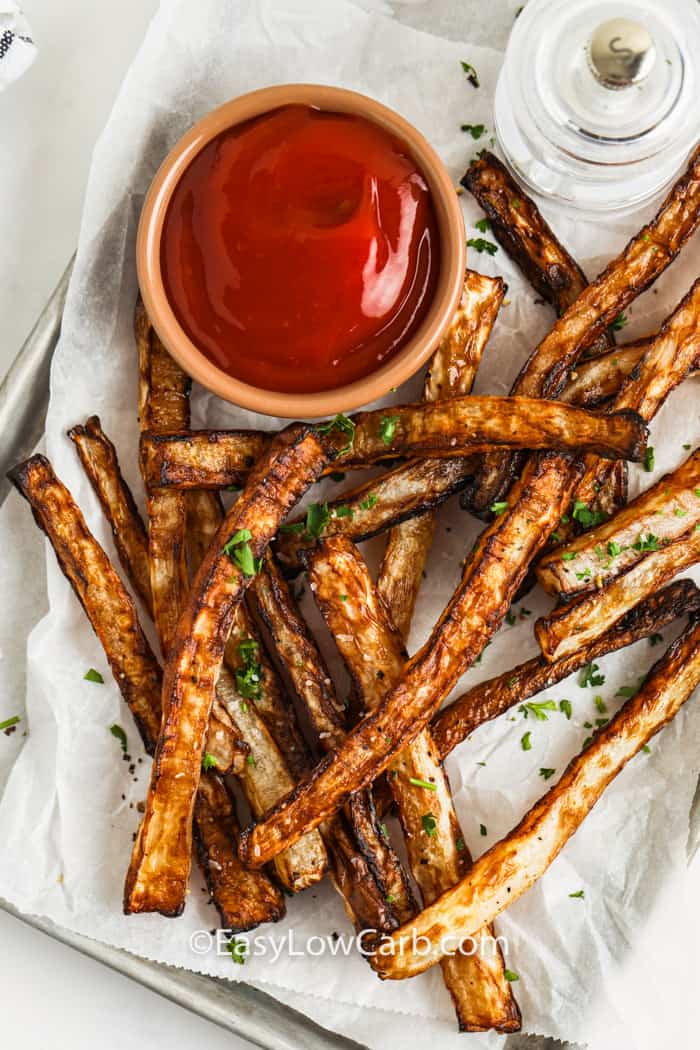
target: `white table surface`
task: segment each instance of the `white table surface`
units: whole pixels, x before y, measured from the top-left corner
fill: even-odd
[[[4,375],[75,248],[91,153],[121,81],[157,5],[157,0],[124,0],[96,3],[84,0],[22,0],[40,54],[32,68],[0,96],[0,376]],[[138,1050],[150,1046],[166,1046],[171,1050],[203,1046],[210,1050],[244,1050],[246,1043],[0,912],[0,985],[2,989],[2,1046],[35,1048],[51,1046],[73,1050]]]

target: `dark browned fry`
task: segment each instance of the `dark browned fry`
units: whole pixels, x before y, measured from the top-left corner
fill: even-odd
[[[60,566],[73,588],[104,649],[116,682],[133,716],[147,752],[153,753],[160,728],[161,716],[161,671],[139,624],[134,604],[102,549],[89,531],[79,509],[44,457],[36,456],[15,469],[11,478],[29,503],[37,523],[52,544]],[[224,926],[241,930],[280,918],[284,913],[283,897],[263,873],[249,873],[239,862],[236,850],[237,824],[232,806],[219,779],[213,774],[203,774],[199,789],[207,793],[200,806],[198,794],[195,828],[202,867]]]
[[[326,753],[343,740],[346,730],[346,714],[344,706],[338,701],[328,670],[318,647],[297,607],[289,587],[281,575],[269,550],[261,571],[251,586],[250,598],[255,602],[256,613],[265,625],[280,663],[305,713],[318,750]],[[354,839],[356,864],[361,864],[365,871],[364,878],[374,881],[378,892],[371,894],[367,886],[360,901],[365,910],[358,913],[358,902],[352,908],[360,928],[394,928],[416,912],[417,906],[408,879],[398,858],[378,826],[370,791],[362,791],[353,796],[344,811],[343,848],[332,863],[333,870],[346,861],[349,841]],[[331,854],[337,849],[333,821],[320,827]],[[336,885],[342,894],[344,886],[352,886],[356,879],[352,871]]]
[[[270,436],[259,431],[218,431],[211,430],[167,434],[143,433],[140,446],[141,464],[145,482],[148,487],[168,486],[186,489],[214,489],[243,486],[254,464],[262,455],[269,444]]]
[[[355,685],[368,710],[375,710],[400,678],[407,658],[403,643],[356,547],[340,536],[322,542],[317,550],[306,555],[314,596],[331,631]],[[459,880],[470,860],[451,799],[448,781],[439,762],[429,730],[425,729],[389,765],[387,781],[398,807],[411,869],[426,905]],[[461,1031],[518,1030],[521,1017],[505,976],[501,952],[482,951],[444,961],[443,976],[454,1003]],[[493,945],[493,931],[487,928],[474,938],[482,945]]]
[[[560,242],[534,202],[515,181],[500,160],[487,149],[470,165],[461,181],[463,186],[472,193],[489,219],[490,227],[496,239],[520,268],[533,287],[561,316],[575,301],[588,285],[588,281],[580,266]],[[607,329],[599,341],[601,348],[612,345],[614,341]]]
[[[499,716],[512,707],[551,687],[600,657],[658,633],[671,622],[680,617],[697,614],[700,610],[700,592],[692,581],[682,578],[637,605],[601,637],[570,655],[549,663],[537,656],[491,679],[474,686],[440,711],[430,725],[437,752],[442,760],[480,725]]]
[[[616,623],[622,616],[639,602],[653,593],[680,572],[700,561],[700,533],[694,527],[689,533],[664,547],[657,548],[657,544],[640,534],[637,542],[643,547],[646,542],[649,552],[624,572],[611,580],[600,589],[580,597],[535,622],[535,634],[545,659],[551,661],[567,655],[592,642]]]
[[[412,977],[438,962],[446,951],[458,950],[461,939],[470,936],[519,898],[546,870],[577,829],[617,774],[674,716],[700,683],[700,624],[694,620],[655,665],[641,688],[595,736],[589,746],[571,761],[560,780],[541,798],[511,833],[481,856],[458,884],[441,896],[435,903],[380,944],[371,962],[381,977],[393,979]]]
[[[692,370],[700,353],[700,278],[694,284],[665,322],[636,369],[627,380],[611,405],[611,410],[630,409],[637,412],[647,422],[651,422],[670,393]],[[589,455],[586,466],[586,473],[574,497],[589,505],[599,486],[604,483],[609,472],[607,464],[597,458]]]
[[[561,393],[560,400],[583,407],[595,407],[618,394],[624,382],[636,368],[653,341],[654,336],[640,341],[620,346],[594,357],[579,362]]]
[[[700,525],[700,450],[696,450],[677,470],[665,476],[608,520],[548,554],[540,560],[536,571],[539,581],[548,593],[570,595],[600,587],[644,557],[644,544],[639,542],[640,537],[655,537],[658,547],[673,542]]]
[[[148,541],[146,531],[132,494],[121,473],[115,448],[103,431],[98,416],[91,416],[84,425],[76,425],[68,431],[68,435],[76,446],[81,462],[111,528],[118,557],[131,583],[152,616],[152,605]]]
[[[189,586],[185,552],[186,502],[182,493],[149,486],[142,468],[147,494],[149,555],[152,607],[155,622],[164,656],[168,655]],[[136,306],[134,327],[139,358],[139,421],[142,432],[180,431],[189,428],[189,393],[191,382],[167,352],[154,331],[139,298]]]
[[[291,426],[279,435],[251,473],[247,486],[229,512],[196,575],[186,609],[181,618],[163,682],[164,714],[144,816],[134,847],[126,881],[124,902],[126,912],[158,911],[165,915],[180,915],[185,903],[190,866],[192,810],[200,775],[204,739],[223,653],[236,609],[252,577],[246,574],[245,565],[261,557],[284,516],[318,477],[330,455],[309,427]]]
[[[700,219],[700,149],[695,148],[684,173],[674,185],[654,220],[643,228],[597,278],[584,289],[532,353],[512,387],[513,395],[532,397],[558,397],[565,386],[569,372],[583,352],[592,346],[625,307],[656,280],[673,260],[697,226]],[[494,502],[502,499],[520,465],[521,457],[499,452],[486,455],[480,474],[463,496],[464,504],[476,513],[485,514]]]
[[[320,762],[307,780],[271,811],[266,820],[242,833],[241,854],[243,861],[259,866],[338,810],[351,793],[371,783],[386,768],[394,754],[403,749],[423,728],[464,670],[475,660],[504,617],[528,567],[559,520],[581,473],[577,462],[559,453],[535,457],[515,489],[511,506],[484,532],[465,566],[463,579],[427,642],[410,661],[402,677],[375,712],[370,714],[349,734],[339,748]]]

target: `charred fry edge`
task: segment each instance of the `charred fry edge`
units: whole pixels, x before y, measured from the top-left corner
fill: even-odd
[[[463,579],[424,646],[410,661],[402,678],[376,711],[361,721],[338,749],[322,759],[308,779],[268,814],[267,820],[242,832],[240,849],[243,861],[258,867],[310,828],[317,826],[344,804],[350,793],[371,783],[387,766],[393,757],[421,731],[461,674],[475,660],[504,617],[528,567],[561,516],[582,469],[573,458],[552,453],[535,457],[516,487],[513,504],[484,532],[465,566]]]
[[[307,557],[314,597],[337,644],[349,672],[368,710],[375,710],[401,676],[407,658],[403,643],[357,549],[343,537],[336,537],[324,542]],[[459,880],[470,861],[452,802],[448,780],[440,764],[429,729],[424,729],[405,750],[396,755],[389,768],[387,782],[397,804],[412,872],[426,905]],[[503,957],[499,951],[488,957],[481,953],[454,958],[443,965],[443,976],[455,1006],[461,1031],[514,1031],[520,1027],[520,1015],[504,973]],[[474,938],[480,942],[486,936],[492,941],[493,931],[487,927]],[[430,792],[416,785],[423,783],[433,785]]]
[[[244,546],[255,565],[277,530],[279,523],[318,476],[332,454],[320,444],[315,433],[303,426],[291,426],[280,434],[253,470],[247,486],[226,517],[193,582],[188,605],[181,618],[163,684],[163,723],[155,756],[145,813],[133,850],[125,886],[124,906],[127,913],[155,910],[167,916],[180,915],[184,906],[190,867],[192,810],[201,772],[202,750],[217,677],[236,608],[251,580],[226,552]]]
[[[559,782],[542,797],[510,834],[483,854],[459,884],[443,895],[414,921],[384,940],[371,962],[382,978],[399,979],[411,977],[435,964],[447,948],[445,937],[457,948],[460,938],[468,936],[519,898],[545,871],[583,821],[607,787],[628,762],[673,718],[700,682],[700,625],[694,620],[654,666],[639,692],[626,702],[606,726],[598,730],[587,749],[571,760]],[[410,951],[413,936],[428,938],[431,950],[421,941],[421,954]]]
[[[565,595],[580,594],[602,586],[644,557],[637,538],[652,535],[661,543],[675,541],[700,522],[700,450],[696,450],[680,467],[665,476],[600,526],[589,530],[567,544],[556,548],[539,562],[536,572],[539,582],[548,593]]]
[[[697,615],[700,611],[700,591],[691,580],[681,578],[637,605],[595,642],[578,650],[571,655],[549,663],[537,656],[492,679],[478,684],[456,699],[439,713],[432,722],[431,729],[435,745],[442,760],[482,724],[498,717],[512,707],[551,687],[597,659],[657,633],[678,617]]]
[[[535,624],[535,636],[546,660],[551,661],[567,655],[581,646],[593,642],[612,626],[635,605],[661,587],[678,573],[700,561],[700,532],[693,529],[690,533],[665,547],[651,552],[600,589],[589,595],[585,595],[537,620]]]
[[[45,457],[35,456],[13,469],[10,478],[29,504],[36,522],[53,547],[59,566],[71,585],[105,652],[116,682],[131,712],[147,753],[153,753],[161,721],[160,669],[141,629],[133,602],[105,553],[90,532],[79,509]],[[220,780],[212,774],[204,774],[202,783],[206,798],[201,805],[198,797],[195,826],[202,869],[224,926],[244,930],[283,917],[285,910],[283,897],[262,872],[251,873],[240,864],[236,850],[237,823],[231,803]],[[132,656],[120,660],[111,636],[116,629],[121,646],[130,649]],[[109,592],[111,603],[101,601],[101,589]],[[135,679],[134,656],[142,666]],[[55,509],[48,504],[48,493],[53,493]],[[69,528],[76,538],[60,534]],[[245,896],[241,895],[241,886],[247,887]]]

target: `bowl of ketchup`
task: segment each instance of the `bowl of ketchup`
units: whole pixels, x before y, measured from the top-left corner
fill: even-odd
[[[286,85],[255,91],[225,104],[201,119],[169,153],[152,182],[143,207],[137,238],[138,279],[146,310],[162,342],[187,373],[223,399],[255,411],[288,418],[315,417],[352,410],[376,399],[412,376],[436,348],[460,300],[466,260],[464,228],[455,188],[437,155],[422,135],[401,116],[370,98],[343,89],[312,85]]]

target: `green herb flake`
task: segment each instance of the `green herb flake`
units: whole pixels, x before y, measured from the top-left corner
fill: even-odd
[[[397,415],[395,416],[382,416],[380,420],[379,429],[379,435],[386,446],[390,446],[393,440],[400,417]]]
[[[465,844],[463,839],[462,838],[458,838],[456,842],[456,846],[457,850],[461,852],[465,849]]]
[[[562,699],[559,703],[559,710],[566,715],[567,720],[570,720],[572,716],[572,706],[571,702],[567,699]]]
[[[640,534],[636,542],[632,545],[634,550],[641,552],[651,552],[659,550],[659,542],[658,537],[649,532],[646,537]]]
[[[248,942],[239,938],[234,937],[226,944],[226,949],[230,954],[233,962],[238,965],[244,965],[248,952]]]
[[[551,768],[541,767],[539,770],[539,775],[546,781],[552,777],[555,773],[557,769]]]
[[[254,557],[249,542],[253,538],[250,530],[246,528],[237,532],[227,541],[222,550],[247,578],[257,575],[262,566],[262,559]]]
[[[242,666],[236,669],[234,674],[237,690],[240,696],[248,700],[260,700],[262,693],[262,667],[258,660],[259,643],[254,639],[246,637],[240,640],[237,647],[238,655],[242,662]]]
[[[390,893],[386,895],[385,900],[388,903],[393,903],[395,900],[395,896]]]
[[[350,518],[351,521],[354,517],[354,511],[348,505],[340,505],[334,508],[332,513],[334,517],[339,519],[346,518]]]
[[[206,771],[217,768],[217,762],[215,756],[208,752],[205,752],[202,759],[202,769]]]
[[[362,510],[370,510],[377,504],[378,498],[375,493],[369,493],[367,497],[362,501],[361,500],[360,506]]]
[[[602,696],[598,695],[594,697],[594,703],[597,710],[602,714],[606,713],[607,709]]]
[[[429,837],[433,837],[437,830],[437,818],[430,812],[422,815],[421,821],[423,829]]]
[[[461,65],[462,70],[465,74],[470,84],[475,88],[480,88],[480,83],[479,76],[473,65],[463,60],[462,59]]]
[[[509,506],[508,501],[496,501],[490,505],[490,511],[497,517],[498,517],[505,513]]]
[[[623,329],[626,325],[628,323],[628,319],[624,313],[625,312],[620,312],[614,319],[608,327],[613,331],[619,331]]]
[[[356,425],[352,419],[340,412],[331,420],[325,423],[317,425],[315,429],[319,433],[329,433],[336,429],[347,436],[347,443],[343,448],[338,451],[338,455],[344,455],[352,449],[354,444]]]
[[[645,471],[650,472],[654,471],[655,461],[655,452],[653,446],[647,446],[644,457],[643,467]]]
[[[653,633],[649,638],[649,643],[652,648],[659,644],[663,642],[663,636],[659,633]]]
[[[486,128],[484,124],[461,124],[460,130],[471,135],[472,139],[479,140],[484,135]]]
[[[480,238],[470,238],[467,242],[467,247],[473,248],[478,254],[486,253],[491,256],[495,255],[498,250],[498,245],[483,238],[479,237]]]
[[[608,555],[612,558],[617,557],[622,551],[621,547],[616,541],[610,540],[607,545],[607,549]]]
[[[510,609],[505,616],[505,620],[508,625],[511,626],[515,625],[516,621],[516,616]]]
[[[506,968],[504,971],[504,976],[506,980],[510,983],[516,982],[520,979],[518,974],[511,970]]]
[[[4,731],[9,729],[15,726],[21,721],[21,717],[19,715],[15,715],[1,722],[0,723],[0,731]]]
[[[308,506],[306,516],[305,531],[310,538],[319,539],[331,519],[328,503],[313,503]]]
[[[527,731],[521,738],[521,746],[523,751],[527,751],[531,750],[532,746],[531,739],[531,732]]]
[[[574,560],[576,556],[576,552],[564,552],[561,557],[562,561],[566,562]]]
[[[569,897],[573,899],[584,899],[585,895],[585,891],[582,889],[575,892],[569,893]]]
[[[546,711],[557,711],[555,700],[547,700],[539,702],[527,702],[519,707],[519,711],[524,714],[524,717],[528,717],[528,713],[532,713],[537,720],[542,721],[547,721],[548,717]]]
[[[437,785],[431,782],[417,778],[412,777],[408,779],[411,785],[433,791],[437,791]]]
[[[126,753],[128,747],[126,731],[119,725],[116,723],[110,726],[110,733],[119,741],[123,752]]]
[[[482,822],[480,825],[480,833],[483,837],[487,836],[488,832],[486,827]]]
[[[100,672],[93,668],[91,668],[84,674],[84,680],[95,683],[100,684],[104,684],[104,679]]]
[[[639,687],[637,686],[623,686],[618,689],[616,693],[616,697],[621,697],[626,699],[630,699],[636,695],[638,691]]]
[[[489,219],[485,217],[481,219],[476,221],[474,225],[476,229],[483,233],[488,232],[491,228],[491,223]]]
[[[681,518],[687,516],[687,511],[679,506],[674,509],[674,516]]]
[[[583,501],[575,500],[572,510],[572,518],[585,528],[591,528],[603,523],[606,519],[606,515],[600,511],[592,511]]]
[[[597,673],[599,669],[598,665],[594,663],[589,663],[582,668],[579,678],[579,684],[580,688],[602,686],[605,682],[605,676]]]

